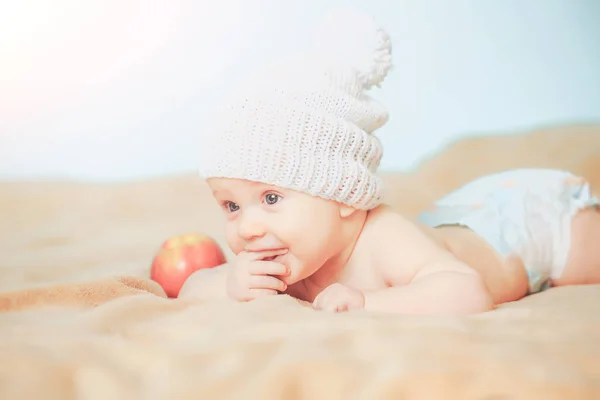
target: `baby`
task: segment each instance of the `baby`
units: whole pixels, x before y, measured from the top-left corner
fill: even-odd
[[[600,283],[600,223],[599,200],[591,196],[587,181],[564,171],[527,169],[508,171],[477,179],[438,201],[433,209],[421,215],[416,221],[409,220],[383,203],[381,183],[376,174],[382,154],[381,143],[372,133],[386,123],[389,114],[364,92],[382,82],[391,67],[391,47],[388,35],[370,19],[351,12],[332,16],[319,31],[319,42],[325,51],[317,51],[315,56],[305,55],[272,71],[265,79],[257,79],[216,118],[218,124],[209,131],[200,170],[225,214],[227,243],[236,256],[230,263],[191,275],[183,286],[179,297],[228,298],[237,301],[249,301],[262,296],[286,294],[313,304],[314,308],[336,312],[354,310],[410,314],[461,314],[482,312],[554,285]]]

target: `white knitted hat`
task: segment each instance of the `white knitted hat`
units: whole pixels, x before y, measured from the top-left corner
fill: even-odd
[[[381,83],[392,66],[390,38],[384,30],[377,26],[372,18],[355,11],[346,10],[330,13],[316,32],[316,45],[309,51],[284,60],[244,86],[222,111],[213,116],[214,124],[205,134],[200,165],[200,175],[204,178],[222,177],[244,179],[296,190],[349,205],[361,209],[372,209],[382,202],[381,180],[375,174],[383,153],[380,142],[372,133],[387,122],[388,115],[385,109],[365,94],[366,90]]]

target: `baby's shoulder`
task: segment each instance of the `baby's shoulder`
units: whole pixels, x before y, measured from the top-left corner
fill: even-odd
[[[379,242],[386,243],[402,241],[404,243],[408,243],[419,244],[423,242],[434,242],[441,244],[436,233],[435,229],[429,227],[401,214],[389,206],[381,206],[369,212],[363,231],[365,238]]]
[[[374,265],[386,278],[397,282],[410,280],[422,265],[443,253],[447,252],[445,245],[433,228],[428,227],[399,213],[388,206],[381,206],[369,212],[361,237],[361,251],[369,253]]]

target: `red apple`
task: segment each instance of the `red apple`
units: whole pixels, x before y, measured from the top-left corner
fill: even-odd
[[[224,264],[226,259],[222,250],[218,244],[214,239],[207,235],[193,233],[171,237],[165,241],[153,260],[151,267],[151,279],[160,284],[168,297],[173,298],[177,297],[182,286],[188,277],[194,272],[201,269],[212,268]]]

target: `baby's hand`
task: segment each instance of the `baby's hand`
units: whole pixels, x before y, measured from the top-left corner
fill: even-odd
[[[287,285],[276,276],[284,276],[289,274],[289,270],[285,265],[271,261],[264,261],[265,258],[273,257],[285,254],[287,249],[274,250],[261,252],[242,252],[238,254],[227,277],[227,295],[232,299],[238,301],[249,301],[261,296],[278,294],[278,291],[286,291]]]
[[[313,308],[329,311],[340,312],[356,309],[363,309],[365,301],[364,294],[360,291],[350,288],[339,283],[336,283],[329,286],[318,295],[313,302]]]

